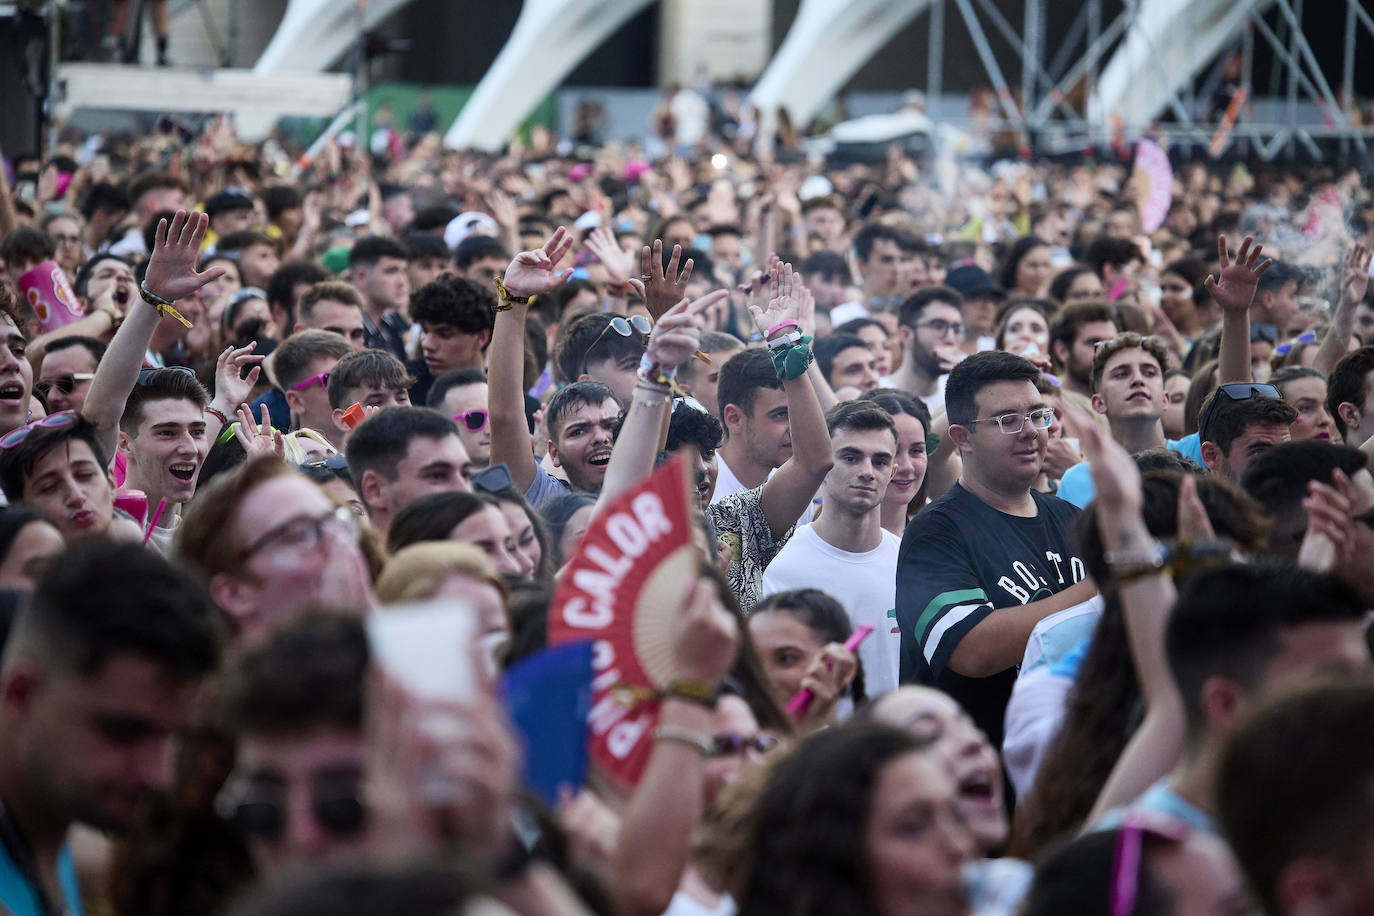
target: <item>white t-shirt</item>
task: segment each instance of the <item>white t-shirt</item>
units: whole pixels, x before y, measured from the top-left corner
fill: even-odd
[[[844,606],[852,625],[870,623],[875,631],[860,645],[858,654],[864,666],[866,691],[871,698],[897,687],[900,655],[900,633],[895,616],[895,577],[901,538],[884,529],[881,543],[876,549],[863,553],[844,551],[823,540],[811,525],[800,527],[763,573],[763,597],[779,592],[802,588],[817,588],[833,596]]]

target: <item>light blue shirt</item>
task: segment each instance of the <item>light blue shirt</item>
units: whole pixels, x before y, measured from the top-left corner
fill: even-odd
[[[1089,463],[1084,461],[1069,468],[1061,478],[1056,495],[1081,509],[1086,507],[1095,498],[1095,487],[1091,477]],[[1202,468],[1206,467],[1202,459],[1198,434],[1194,433],[1180,440],[1166,440],[1165,447],[1188,458]]]
[[[1176,793],[1168,784],[1166,778],[1156,782],[1131,804],[1108,811],[1091,827],[1093,831],[1116,829],[1122,825],[1128,813],[1137,811],[1166,816],[1186,823],[1193,829],[1215,835],[1219,833],[1215,822],[1211,816]]]

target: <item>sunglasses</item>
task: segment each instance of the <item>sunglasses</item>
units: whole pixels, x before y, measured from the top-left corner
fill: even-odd
[[[737,733],[720,733],[713,736],[713,757],[722,757],[736,754],[752,749],[761,754],[766,753],[778,745],[779,739],[769,733],[761,733],[751,736],[744,736]]]
[[[1282,400],[1282,396],[1274,385],[1265,383],[1240,382],[1224,384],[1218,387],[1217,391],[1206,404],[1201,413],[1198,428],[1204,442],[1208,440],[1204,431],[1210,431],[1210,420],[1216,409],[1216,404],[1224,397],[1230,400],[1240,401],[1258,397]]]
[[[196,373],[188,367],[182,366],[168,366],[164,367],[158,367],[141,369],[138,376],[137,383],[140,387],[149,384],[154,374],[163,371],[183,373],[194,378]]]
[[[45,399],[54,388],[63,395],[69,395],[73,393],[77,384],[94,378],[94,373],[67,373],[53,378],[41,380],[34,385],[34,391]]]
[[[19,446],[34,429],[61,429],[75,425],[80,417],[74,410],[63,410],[14,429],[0,438],[0,449],[8,450]]]
[[[588,360],[591,353],[609,331],[613,331],[620,336],[629,338],[633,333],[638,332],[641,337],[641,345],[647,346],[648,337],[652,330],[652,323],[644,315],[635,315],[628,318],[621,316],[615,316],[586,349],[581,372],[585,373]]]
[[[312,788],[311,813],[319,827],[335,838],[346,838],[358,834],[368,818],[357,779],[342,780],[321,780]],[[289,820],[289,806],[282,792],[277,788],[255,787],[248,790],[239,798],[221,805],[222,813],[236,824],[245,835],[266,840],[276,840],[282,836]]]
[[[460,423],[468,432],[478,432],[486,427],[489,417],[489,412],[485,409],[473,409],[456,414],[452,418],[455,423]]]
[[[331,373],[325,372],[310,377],[292,386],[291,390],[296,391],[301,391],[317,383],[323,388],[327,390],[327,383]]]
[[[296,467],[301,470],[313,470],[344,471],[348,470],[348,464],[346,458],[343,454],[336,453],[325,458],[303,462]]]
[[[513,487],[513,479],[507,463],[501,462],[489,467],[474,476],[471,481],[471,487],[475,490],[479,490],[490,493],[497,493]]]

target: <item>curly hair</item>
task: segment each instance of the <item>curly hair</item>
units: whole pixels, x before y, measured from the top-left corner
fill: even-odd
[[[494,308],[497,303],[495,294],[489,289],[465,278],[452,275],[444,275],[413,292],[410,301],[410,317],[417,323],[435,325],[450,325],[465,334],[490,333],[494,326]]]

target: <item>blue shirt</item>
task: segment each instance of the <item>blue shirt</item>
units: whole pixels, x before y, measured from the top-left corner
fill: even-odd
[[[6,846],[0,842],[0,907],[11,916],[50,916],[43,908],[38,891],[33,882],[12,858]],[[57,875],[63,898],[59,903],[65,916],[82,916],[83,910],[74,865],[67,845],[63,844],[58,854],[57,865]]]
[[[1216,824],[1211,816],[1176,793],[1168,784],[1166,778],[1156,782],[1131,804],[1108,811],[1092,827],[1093,831],[1114,829],[1122,825],[1128,812],[1137,811],[1163,815],[1186,823],[1193,829],[1215,835],[1219,834]]]
[[[1081,509],[1086,507],[1095,498],[1095,486],[1091,478],[1089,463],[1084,461],[1069,468],[1061,478],[1056,495]],[[1180,440],[1166,440],[1165,447],[1190,459],[1201,468],[1206,467],[1202,459],[1198,434],[1194,433]]]

